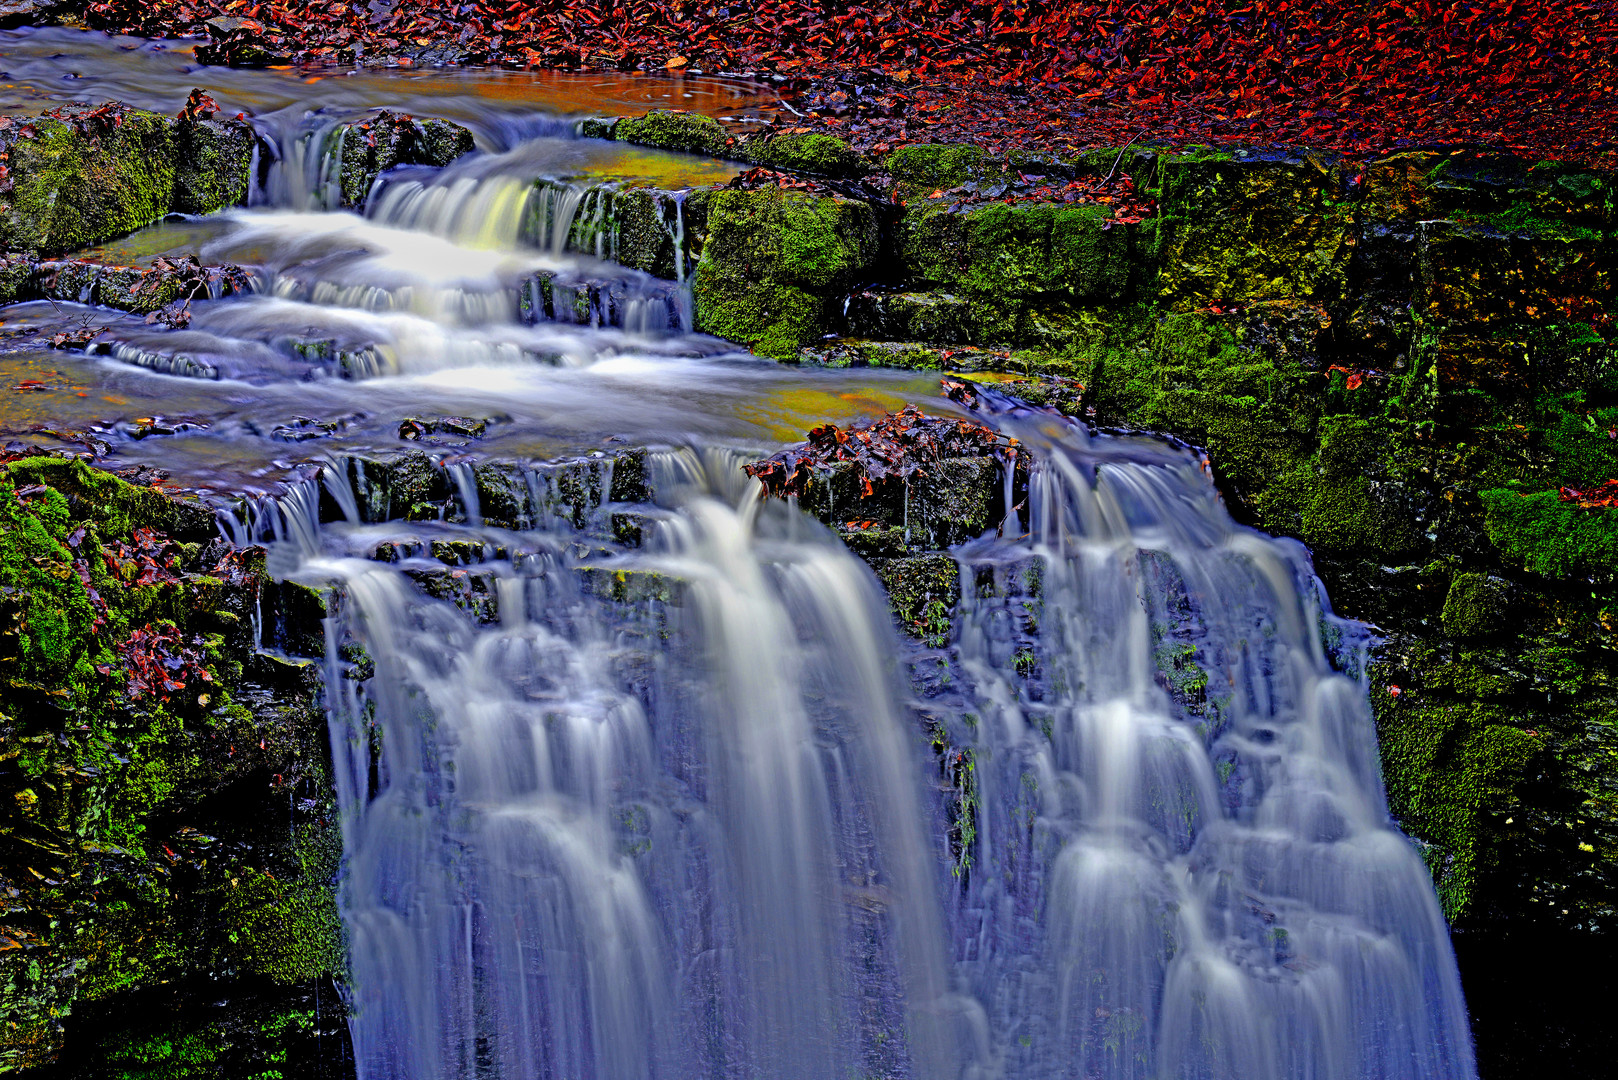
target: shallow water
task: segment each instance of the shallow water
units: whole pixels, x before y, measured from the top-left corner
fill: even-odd
[[[195,42],[147,40],[53,27],[0,30],[0,113],[34,113],[72,103],[99,104],[110,99],[172,115],[179,110],[193,87],[206,88],[227,116],[241,111],[258,120],[309,110],[352,112],[379,107],[454,120],[471,128],[487,148],[506,148],[535,127],[585,116],[637,115],[653,108],[676,108],[746,124],[781,113],[783,105],[769,84],[740,79],[613,73],[519,72],[493,69],[343,70],[236,69],[198,64],[191,55]]]

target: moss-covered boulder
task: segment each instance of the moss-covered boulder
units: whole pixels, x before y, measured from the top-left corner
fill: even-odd
[[[228,207],[245,203],[250,187],[252,158],[257,138],[251,126],[243,120],[197,119],[181,117],[174,129],[175,166],[174,187],[169,208],[172,212],[188,214],[209,214]]]
[[[0,131],[0,148],[10,172],[9,190],[0,194],[0,249],[45,253],[65,252],[130,232],[155,221],[169,210],[174,188],[174,120],[151,113],[115,106],[63,109],[60,115],[25,119],[12,116]]]
[[[693,281],[696,325],[699,330],[745,344],[761,354],[783,359],[794,356],[799,345],[825,334],[842,297],[870,267],[878,254],[878,229],[873,208],[861,201],[769,188],[749,190],[724,189],[714,192],[707,201],[705,238]]]
[[[472,133],[463,126],[446,120],[431,118],[425,120],[383,109],[361,120],[341,125],[335,134],[340,170],[341,205],[351,208],[362,208],[378,175],[399,165],[444,166],[475,149]]]
[[[934,191],[945,191],[957,187],[978,176],[987,165],[990,156],[981,148],[968,145],[940,144],[916,144],[895,149],[883,160],[883,166],[891,176],[897,192],[904,199],[924,198]]]
[[[231,205],[246,195],[253,134],[244,121],[180,120],[111,103],[100,107],[72,106],[38,117],[0,117],[0,163],[8,169],[0,189],[0,249],[42,255],[60,254],[124,235],[154,222],[168,212],[207,213]]]
[[[319,617],[319,602],[305,603],[301,591],[269,583],[259,554],[233,552],[214,541],[213,516],[202,507],[121,481],[71,459],[27,458],[0,465],[0,654],[8,676],[0,686],[0,881],[7,903],[0,949],[0,1070],[45,1065],[68,1044],[82,1060],[73,1075],[109,1075],[110,1061],[85,1052],[90,1040],[115,1033],[107,1017],[181,1033],[200,1022],[191,1012],[234,991],[294,1010],[315,982],[329,982],[343,970],[343,938],[333,887],[340,852],[317,665],[260,653],[254,623],[260,609],[282,612],[261,631],[273,643],[278,620]],[[181,1039],[144,1065],[153,1069],[179,1065]],[[155,994],[173,1006],[165,1016],[147,1012]],[[237,1057],[244,1076],[266,1064]]]
[[[867,172],[866,161],[844,140],[822,132],[802,131],[788,131],[746,141],[744,149],[747,159],[756,164],[770,168],[836,178],[855,178]]]
[[[1155,166],[1160,212],[1158,227],[1159,291],[1164,300],[1181,307],[1273,301],[1332,302],[1346,292],[1348,262],[1357,238],[1343,171],[1320,158],[1211,153],[1166,154]]]
[[[619,119],[611,128],[612,135],[616,140],[667,150],[695,153],[724,158],[736,156],[737,139],[712,117],[675,110],[655,110],[642,116]]]

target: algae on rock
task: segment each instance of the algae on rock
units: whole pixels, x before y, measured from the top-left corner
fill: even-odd
[[[47,1064],[65,1044],[82,1042],[79,1017],[123,1001],[128,1006],[166,984],[208,984],[207,996],[241,979],[301,996],[311,979],[331,980],[343,971],[343,946],[333,887],[339,849],[317,667],[259,653],[252,623],[261,598],[273,607],[277,590],[264,575],[261,554],[231,552],[216,541],[210,512],[67,459],[26,457],[0,467],[0,649],[14,675],[0,690],[1,873],[12,898],[7,932],[22,945],[0,955],[6,1026],[0,1033],[0,1068],[14,1070]]]
[[[799,346],[826,333],[835,296],[851,287],[878,256],[878,232],[874,215],[867,203],[831,196],[817,196],[768,188],[755,190],[718,190],[708,198],[705,240],[693,280],[697,329],[745,344],[760,354],[786,360],[794,356]]]
[[[60,254],[128,234],[172,212],[206,213],[225,208],[245,196],[254,135],[245,121],[182,120],[117,105],[99,107],[71,106],[42,117],[18,118],[0,130],[0,150],[10,172],[10,188],[0,193],[0,251],[26,252],[38,256]]]

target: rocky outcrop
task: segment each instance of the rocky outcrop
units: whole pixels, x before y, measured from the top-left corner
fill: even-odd
[[[400,165],[443,167],[474,149],[473,133],[462,125],[436,118],[421,119],[384,109],[338,127],[332,137],[336,139],[341,205],[353,209],[363,208],[371,188],[381,173]]]
[[[7,675],[0,689],[0,945],[0,1071],[27,1069],[61,1058],[57,1076],[141,1075],[146,1066],[185,1067],[184,1075],[260,1075],[293,1059],[310,1076],[318,1053],[335,1065],[344,1057],[342,1011],[333,983],[343,970],[343,936],[333,883],[341,850],[321,704],[321,596],[268,579],[261,551],[233,551],[218,542],[210,511],[66,459],[35,457],[0,463],[0,649]]]
[[[39,117],[0,116],[0,250],[50,257],[128,234],[172,212],[209,213],[242,201],[247,193],[254,134],[243,120],[172,118],[111,103],[98,107],[72,106]]]

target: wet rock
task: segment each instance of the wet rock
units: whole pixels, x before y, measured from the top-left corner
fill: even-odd
[[[404,439],[419,440],[425,437],[441,434],[470,439],[482,438],[489,422],[486,418],[452,417],[421,418],[410,417],[402,421],[399,428],[399,437]]]
[[[848,301],[846,321],[849,334],[855,337],[894,341],[952,343],[971,341],[976,337],[970,303],[963,298],[947,292],[911,292],[866,290],[854,294]]]
[[[236,265],[203,265],[194,256],[182,259],[159,258],[147,267],[117,267],[81,260],[38,262],[32,294],[39,298],[103,306],[137,314],[153,313],[175,304],[198,300],[217,299],[249,291],[252,283],[246,271]]]
[[[752,190],[719,190],[708,201],[705,240],[693,280],[697,329],[748,345],[758,353],[782,359],[792,358],[799,346],[826,333],[842,293],[875,261],[879,248],[875,215],[868,203],[767,188]]]
[[[241,119],[183,119],[177,121],[174,129],[176,162],[173,191],[169,208],[172,212],[201,215],[246,202],[251,180],[251,166],[256,137],[251,125]]]
[[[383,108],[363,119],[341,126],[335,136],[339,145],[341,206],[353,209],[362,209],[379,174],[400,165],[444,166],[475,149],[472,133],[465,127],[443,119],[420,119]]]
[[[655,110],[642,116],[620,118],[612,128],[613,137],[618,140],[661,149],[703,154],[713,157],[733,157],[738,143],[717,120],[707,116],[672,110]]]
[[[340,433],[363,418],[365,414],[353,413],[327,420],[296,415],[289,423],[274,426],[269,432],[267,437],[285,442],[298,443],[330,437]]]
[[[9,175],[0,196],[0,249],[52,256],[125,235],[157,220],[170,211],[210,212],[228,205],[246,191],[251,132],[244,122],[180,120],[111,103],[100,107],[68,106],[42,117],[0,117],[0,153],[5,153]]]
[[[876,341],[846,338],[805,346],[799,349],[797,362],[832,367],[890,367],[910,369],[955,371],[1005,370],[1013,364],[1010,350],[981,349],[965,346],[949,347],[906,341]]]
[[[72,11],[76,5],[70,0],[0,0],[0,27],[9,27],[23,25],[46,25],[56,21],[58,16]]]
[[[939,553],[915,556],[871,559],[873,569],[887,593],[898,624],[907,633],[933,647],[941,647],[948,642],[952,620],[961,592],[959,563],[951,556]]]

